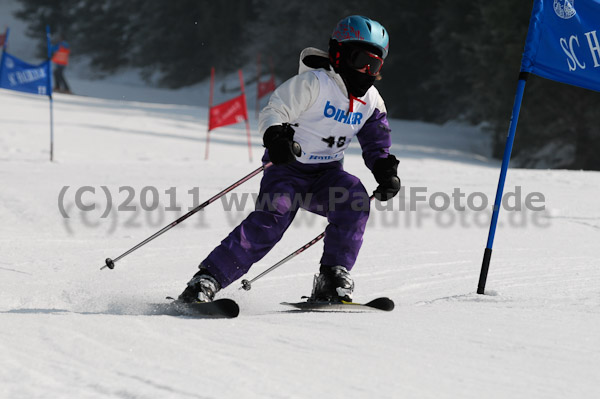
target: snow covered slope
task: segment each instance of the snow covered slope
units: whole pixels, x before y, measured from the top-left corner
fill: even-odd
[[[357,301],[388,295],[398,304],[392,313],[342,314],[297,314],[278,304],[309,293],[322,245],[316,245],[255,284],[250,292],[240,291],[238,282],[220,294],[238,300],[242,314],[234,320],[203,320],[149,315],[149,305],[180,292],[200,261],[252,208],[249,194],[257,192],[260,178],[256,177],[230,195],[119,262],[114,270],[99,270],[105,258],[117,256],[260,165],[261,141],[252,122],[253,163],[249,162],[244,124],[216,130],[211,136],[210,160],[204,161],[207,108],[191,106],[141,103],[62,95],[55,95],[55,163],[49,163],[48,99],[0,90],[0,321],[0,398],[441,398],[596,398],[600,356],[600,271],[598,264],[600,174],[594,172],[510,170],[505,192],[520,193],[523,208],[528,195],[544,196],[545,211],[502,211],[485,297],[475,293],[499,170],[498,162],[486,158],[486,143],[477,129],[460,125],[440,126],[393,120],[394,151],[401,160],[400,173],[405,189],[404,198],[393,199],[391,210],[374,209],[354,274]],[[280,243],[250,271],[252,278],[323,231],[324,220],[302,212]],[[370,191],[376,184],[362,162],[356,142],[347,153],[346,168],[361,178]],[[228,210],[227,204],[246,195],[247,203],[236,211]],[[487,198],[485,210],[474,210]],[[79,210],[95,204],[95,210]]]

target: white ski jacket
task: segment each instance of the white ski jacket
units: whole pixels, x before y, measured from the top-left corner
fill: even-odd
[[[385,105],[377,89],[373,85],[361,99],[349,96],[342,77],[329,67],[328,54],[315,48],[307,48],[301,52],[299,73],[279,86],[270,97],[268,105],[261,111],[259,119],[259,130],[263,135],[268,127],[285,123],[296,124],[294,138],[302,147],[302,153],[298,161],[305,164],[324,163],[343,160],[345,149],[356,135],[361,145],[366,165],[370,169],[377,158],[387,157],[391,143]]]

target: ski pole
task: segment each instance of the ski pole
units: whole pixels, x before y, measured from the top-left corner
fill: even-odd
[[[295,251],[272,266],[254,278],[250,280],[243,279],[241,283],[243,286],[238,289],[250,290],[252,287],[252,283],[253,283],[264,276],[277,268],[291,259],[303,252],[322,239],[325,235],[325,231],[316,237],[306,244]],[[368,200],[372,200],[375,198],[372,194]]]
[[[252,172],[231,185],[220,192],[203,203],[194,208],[186,214],[182,216],[135,246],[119,256],[113,259],[109,258],[105,259],[105,265],[100,270],[105,268],[114,269],[116,262],[164,233],[215,201],[221,197],[260,173],[274,164],[270,162],[261,166]]]
[[[251,284],[270,272],[274,270],[294,257],[305,251],[307,249],[323,238],[326,232],[323,232],[308,243],[275,264],[251,280],[250,281],[245,279],[241,282],[242,286],[238,289],[251,290]]]

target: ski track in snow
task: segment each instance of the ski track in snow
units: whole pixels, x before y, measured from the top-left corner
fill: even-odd
[[[115,270],[100,270],[105,258],[117,256],[181,215],[194,201],[187,191],[196,188],[198,200],[203,201],[257,167],[261,154],[261,140],[252,121],[253,163],[249,162],[244,125],[226,127],[211,133],[210,160],[204,161],[207,109],[199,106],[142,103],[55,94],[55,163],[48,163],[48,99],[0,90],[0,204],[1,231],[0,296],[0,397],[13,398],[243,398],[363,398],[479,398],[597,398],[597,377],[600,358],[600,275],[597,252],[598,245],[600,173],[511,169],[505,191],[540,192],[545,196],[546,213],[501,211],[485,297],[475,294],[489,223],[484,212],[438,213],[425,206],[417,212],[398,211],[373,210],[359,259],[354,271],[357,302],[388,295],[398,304],[392,313],[337,314],[296,313],[278,304],[308,295],[323,245],[319,243],[242,292],[238,281],[221,293],[239,302],[241,317],[227,321],[151,315],[151,305],[179,293],[205,255],[251,210],[251,199],[241,212],[227,212],[220,201],[117,263]],[[394,151],[401,160],[400,173],[404,187],[427,187],[428,194],[461,188],[465,193],[482,192],[493,202],[500,164],[486,157],[487,142],[478,129],[458,124],[438,125],[392,120]],[[323,220],[301,213],[281,242],[245,276],[250,279],[317,236],[325,227]],[[100,186],[108,187],[116,207],[125,198],[119,187],[133,187],[137,212],[113,211],[101,218],[107,204]],[[358,145],[354,142],[347,153],[345,168],[360,177],[370,191],[376,184],[363,164]],[[161,212],[140,211],[140,191],[149,185],[158,188]],[[73,193],[81,186],[95,187],[96,193],[85,193],[84,202],[99,205],[93,212],[78,212]],[[165,191],[175,186],[182,212],[164,211],[170,200]],[[235,191],[239,193],[256,193],[261,178],[257,177]],[[58,208],[59,192],[69,185],[64,204],[70,219],[63,218]]]

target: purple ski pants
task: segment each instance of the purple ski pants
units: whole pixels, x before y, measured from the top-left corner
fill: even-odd
[[[324,250],[320,263],[328,265],[343,265],[349,270],[353,267],[360,249],[366,224],[368,219],[370,202],[368,194],[359,179],[343,170],[342,164],[336,161],[323,164],[303,164],[296,161],[288,165],[275,165],[265,170],[261,183],[255,210],[222,241],[208,256],[202,263],[224,288],[248,272],[251,266],[265,256],[281,238],[292,222],[299,208],[327,217],[329,223],[325,231]]]

